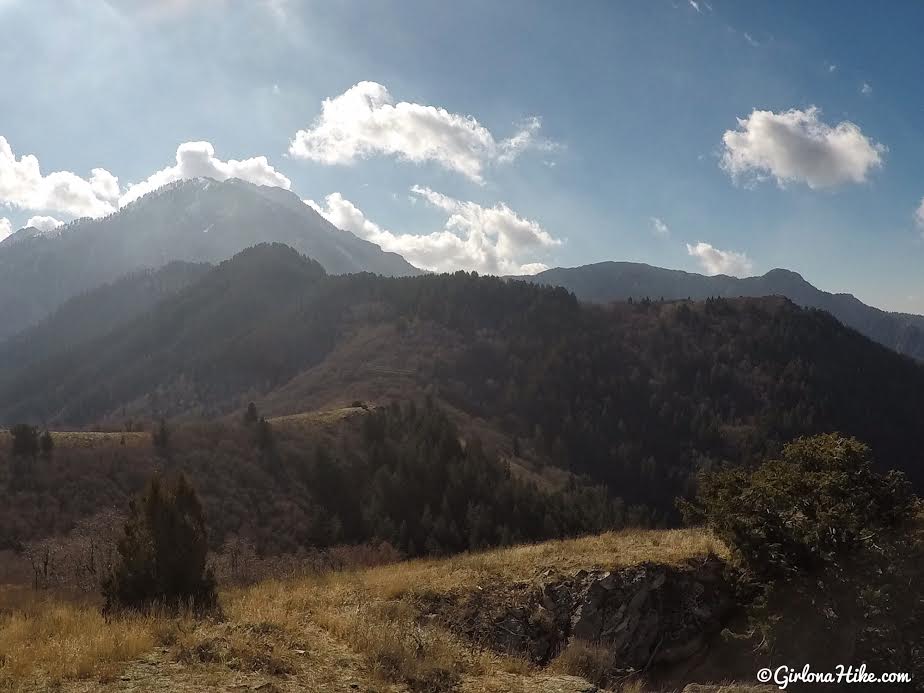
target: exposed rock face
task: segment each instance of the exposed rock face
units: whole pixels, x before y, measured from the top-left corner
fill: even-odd
[[[612,571],[581,571],[571,576],[560,576],[548,570],[532,582],[505,587],[486,588],[452,603],[441,600],[427,605],[436,616],[467,637],[497,650],[524,655],[539,663],[547,663],[575,638],[602,645],[611,651],[618,668],[641,669],[659,663],[668,664],[686,659],[704,647],[709,637],[720,630],[733,605],[733,588],[724,576],[725,564],[717,558],[706,558],[682,568],[649,563]]]

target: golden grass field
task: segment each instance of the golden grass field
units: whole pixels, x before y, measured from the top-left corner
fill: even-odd
[[[725,547],[704,530],[690,529],[662,531],[633,530],[437,559],[418,560],[360,570],[327,573],[289,580],[268,580],[249,587],[224,590],[221,595],[223,618],[204,619],[159,615],[104,618],[95,604],[70,601],[18,588],[0,589],[0,691],[65,690],[69,691],[224,690],[237,686],[269,691],[431,691],[454,690],[479,693],[511,691],[569,693],[587,690],[587,682],[571,675],[562,662],[540,671],[525,660],[474,647],[426,619],[418,612],[414,595],[464,593],[485,584],[531,579],[547,568],[567,573],[582,568],[614,568],[646,561],[674,564],[711,553],[726,555]],[[637,681],[627,683],[626,690],[644,690]]]
[[[144,445],[150,445],[151,435],[147,432],[103,432],[81,431],[52,431],[51,434],[55,447],[62,448],[89,448],[118,446],[123,444],[127,446],[136,447]],[[5,430],[0,430],[0,446],[8,446],[10,434]]]

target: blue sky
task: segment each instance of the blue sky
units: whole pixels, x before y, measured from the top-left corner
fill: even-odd
[[[823,290],[848,291],[882,308],[924,313],[924,219],[914,217],[924,194],[924,94],[919,86],[924,60],[919,38],[924,4],[891,2],[886,13],[873,3],[680,1],[620,2],[348,2],[141,0],[0,0],[0,138],[0,216],[14,229],[39,216],[49,226],[82,214],[102,214],[161,182],[205,171],[289,187],[338,224],[437,270],[458,267],[504,272],[609,260],[631,260],[692,271],[758,274],[778,266],[796,270]],[[176,159],[179,145],[199,142],[186,148],[182,165]]]

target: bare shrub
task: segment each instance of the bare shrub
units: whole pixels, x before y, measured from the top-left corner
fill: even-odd
[[[614,660],[612,651],[599,644],[580,639],[573,639],[551,664],[553,670],[570,675],[579,676],[599,685],[603,685],[612,671]]]
[[[97,591],[101,583],[111,572],[116,553],[116,546],[125,516],[113,510],[105,510],[90,517],[78,521],[73,530],[63,537],[47,538],[28,543],[23,552],[23,557],[30,567],[32,584],[35,589],[60,588],[89,592]]]
[[[367,568],[396,563],[403,559],[401,553],[387,542],[337,546],[326,549],[302,550],[296,553],[262,557],[251,540],[232,534],[225,541],[219,551],[210,557],[210,565],[219,584],[245,586],[269,579],[289,579],[317,575],[329,572]]]

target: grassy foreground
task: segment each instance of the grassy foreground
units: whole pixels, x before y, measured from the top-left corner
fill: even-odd
[[[361,570],[312,575],[284,581],[268,580],[250,587],[222,591],[223,617],[197,621],[189,617],[133,616],[105,619],[94,604],[75,602],[18,589],[0,590],[0,690],[170,690],[180,691],[247,686],[280,691],[364,690],[369,691],[554,691],[564,693],[586,690],[586,681],[571,676],[562,662],[541,670],[520,658],[505,656],[465,643],[418,611],[416,597],[423,594],[465,594],[489,584],[528,580],[548,568],[567,573],[583,568],[617,568],[645,561],[676,565],[710,553],[726,556],[725,547],[702,529],[660,531],[633,530],[437,559],[419,560]]]

